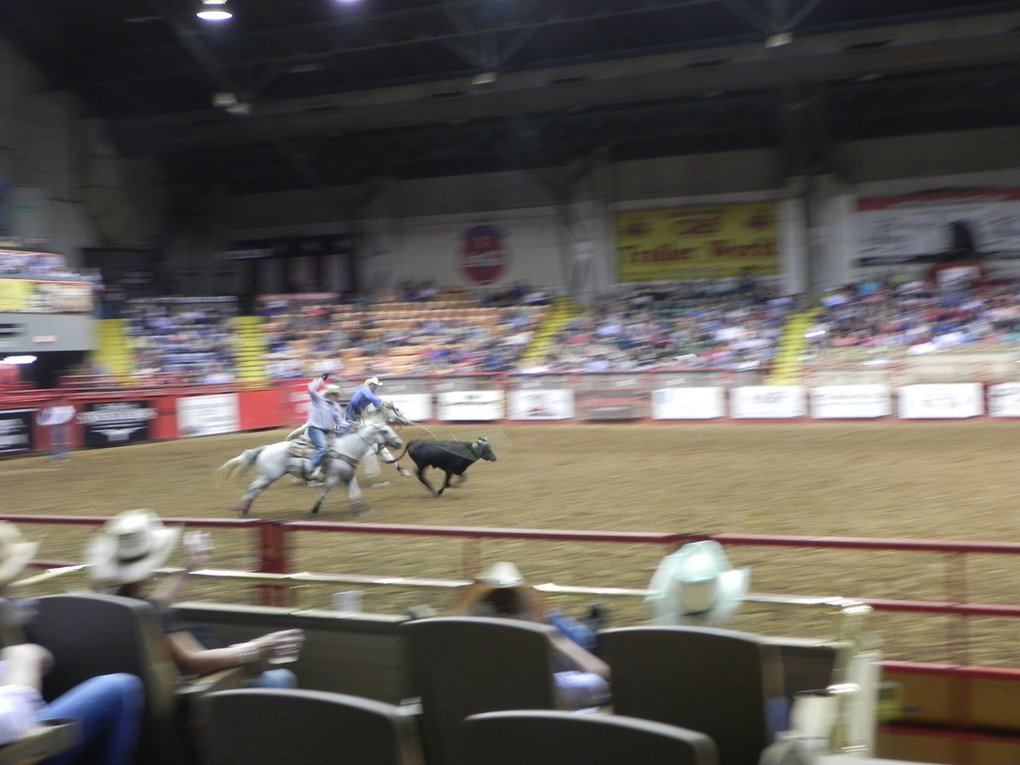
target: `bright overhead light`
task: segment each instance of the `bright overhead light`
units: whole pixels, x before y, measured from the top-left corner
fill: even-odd
[[[472,85],[479,86],[488,85],[494,83],[497,78],[497,73],[493,71],[487,71],[476,74],[472,80]]]
[[[202,0],[200,8],[196,14],[198,18],[208,21],[224,21],[232,18],[232,13],[226,9],[227,0]]]
[[[793,40],[793,35],[788,32],[779,32],[768,37],[765,41],[765,48],[773,48],[780,47],[791,44]]]

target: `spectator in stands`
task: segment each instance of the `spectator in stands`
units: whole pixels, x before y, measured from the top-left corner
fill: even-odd
[[[649,585],[649,593],[645,600],[653,607],[653,623],[664,625],[690,625],[723,626],[739,606],[748,588],[750,569],[733,569],[720,544],[711,539],[687,544],[674,553],[663,558]]]
[[[610,696],[610,667],[591,651],[595,644],[595,636],[589,628],[557,611],[545,612],[541,595],[535,588],[526,585],[516,566],[508,562],[497,562],[470,587],[452,608],[454,614],[518,619],[552,625],[557,630],[551,639],[555,663],[554,678],[564,708],[579,709],[593,707],[608,703]]]
[[[29,642],[4,647],[0,652],[0,745],[17,740],[36,724],[50,720],[71,719],[80,723],[80,742],[60,755],[44,760],[42,765],[65,765],[95,763],[106,765],[130,765],[134,762],[144,699],[141,680],[133,675],[121,673],[101,675],[89,679],[47,704],[41,696],[42,680],[53,664],[53,657],[46,648]],[[26,541],[15,525],[0,521],[0,595],[5,594],[9,584],[15,580],[35,554],[38,544]],[[21,625],[4,625],[3,633]],[[16,609],[3,609],[4,619]]]
[[[308,387],[310,402],[308,411],[306,432],[309,439],[315,447],[315,451],[308,463],[306,481],[322,480],[323,476],[321,464],[327,453],[331,438],[347,428],[349,422],[339,404],[340,390],[339,386],[326,384],[331,375],[327,372],[312,380]]]
[[[168,579],[158,591],[148,592],[156,580],[157,570],[166,563],[177,544],[181,531],[180,527],[168,528],[151,510],[127,510],[106,522],[99,533],[89,541],[85,556],[90,577],[98,586],[111,593],[152,603],[159,610],[168,651],[181,674],[202,676],[225,669],[274,657],[297,655],[305,640],[301,629],[288,629],[267,634],[249,641],[220,648],[206,648],[188,631],[177,625],[172,605],[180,597],[186,576],[204,562],[212,548],[201,538],[190,538],[186,547],[188,557],[184,571]],[[264,672],[249,685],[253,687],[291,688],[296,686],[296,678],[290,670],[278,668]]]

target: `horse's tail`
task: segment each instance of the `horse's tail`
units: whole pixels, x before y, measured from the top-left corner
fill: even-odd
[[[223,480],[229,480],[235,477],[235,475],[241,475],[251,467],[265,447],[264,445],[255,448],[246,450],[239,455],[229,460],[219,467],[216,472]]]

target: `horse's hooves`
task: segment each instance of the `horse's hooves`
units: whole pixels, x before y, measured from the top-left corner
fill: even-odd
[[[315,515],[319,513],[320,507],[318,506],[314,506],[310,511],[312,515]]]
[[[375,515],[375,510],[366,505],[352,507],[352,515],[357,518],[369,517]]]

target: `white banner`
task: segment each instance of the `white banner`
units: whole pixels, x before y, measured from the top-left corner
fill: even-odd
[[[863,256],[891,257],[924,254],[931,255],[949,250],[953,244],[951,224],[957,223],[965,226],[973,237],[975,249],[983,253],[1020,252],[1020,189],[985,189],[972,191],[937,193],[933,192],[882,198],[859,199],[855,222],[858,234],[858,252]]]
[[[988,389],[988,414],[993,417],[1020,417],[1020,383],[1001,383],[990,385]]]
[[[982,383],[960,383],[956,384],[920,384],[904,386],[899,389],[899,416],[904,419],[947,418],[966,418],[979,416],[984,413],[983,388]]]
[[[736,388],[731,391],[731,417],[736,419],[745,418],[790,418],[803,417],[807,414],[805,389],[801,386],[751,386]]]
[[[511,391],[509,397],[509,419],[516,420],[559,420],[572,419],[575,415],[573,391],[566,389],[528,389]]]
[[[682,388],[660,388],[652,391],[652,410],[651,414],[653,419],[711,419],[725,417],[725,389],[721,387],[684,387]]]
[[[502,391],[494,390],[483,390],[481,391],[457,391],[439,392],[438,397],[438,419],[446,421],[490,421],[504,419],[504,397]]]
[[[831,385],[814,388],[810,390],[811,416],[818,419],[833,418],[877,418],[892,415],[892,399],[890,387],[884,384],[861,384],[859,385]]]
[[[404,416],[413,421],[424,421],[432,419],[431,395],[427,393],[406,393],[385,396],[384,400],[392,401]]]
[[[187,397],[177,399],[177,411],[178,433],[183,437],[230,433],[240,431],[237,394],[218,394],[214,395]]]

